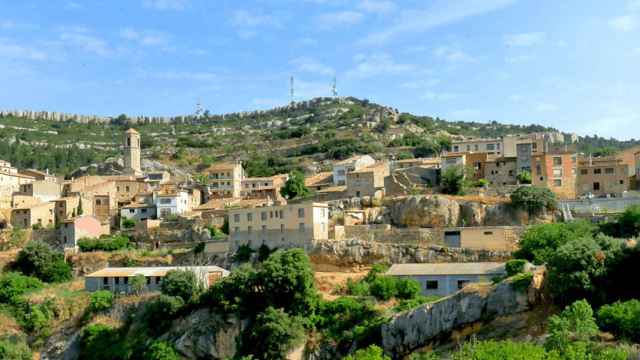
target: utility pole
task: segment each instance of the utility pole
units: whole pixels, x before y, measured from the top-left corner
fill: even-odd
[[[294,103],[295,96],[294,89],[294,78],[292,75],[290,78],[290,104],[293,105]]]

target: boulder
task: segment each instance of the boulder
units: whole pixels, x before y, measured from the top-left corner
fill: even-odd
[[[402,197],[394,199],[388,202],[390,217],[393,225],[404,227],[414,226],[421,227],[452,227],[458,225],[460,217],[460,205],[455,201],[443,196],[434,195],[430,196],[418,196]]]

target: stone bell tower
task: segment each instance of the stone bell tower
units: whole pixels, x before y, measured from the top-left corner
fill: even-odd
[[[124,137],[124,173],[129,175],[133,175],[137,176],[142,175],[141,166],[141,153],[140,134],[135,129],[131,128],[125,132]]]

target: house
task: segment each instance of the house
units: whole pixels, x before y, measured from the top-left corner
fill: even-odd
[[[269,177],[260,177],[246,178],[241,181],[241,198],[270,198],[276,200],[278,200],[282,198],[280,191],[285,184],[289,177],[286,173]]]
[[[20,185],[35,181],[35,178],[31,176],[20,174],[17,168],[13,167],[9,162],[0,159],[0,209],[8,209],[12,207],[12,196],[14,192],[18,192],[20,189]]]
[[[384,196],[385,186],[385,178],[389,176],[390,172],[389,164],[385,162],[380,162],[367,167],[352,171],[347,173],[346,182],[347,187],[346,196],[350,198],[353,197],[372,197],[381,198]]]
[[[499,157],[501,158],[492,159],[487,161],[485,167],[485,172],[484,177],[490,184],[498,186],[515,185],[517,184],[517,162],[516,158],[511,158]]]
[[[486,178],[487,174],[487,164],[490,160],[495,158],[495,156],[490,155],[487,153],[465,153],[465,161],[468,167],[470,167],[473,171],[472,178],[475,180]]]
[[[61,221],[57,231],[58,239],[65,249],[77,250],[78,240],[85,238],[98,238],[103,235],[108,235],[110,232],[109,226],[104,225],[95,217],[88,215],[85,215]]]
[[[171,178],[171,174],[169,172],[165,171],[156,171],[154,172],[147,172],[146,175],[146,180],[152,188],[154,188],[162,184],[164,184],[170,182]]]
[[[636,156],[639,151],[640,153],[640,145],[637,145],[620,151],[615,154],[615,157],[620,160],[624,164],[628,165],[629,172],[629,176],[634,176],[636,172]]]
[[[57,221],[65,220],[81,215],[86,214],[93,215],[93,203],[92,199],[87,199],[77,195],[59,198],[53,201],[55,205],[55,213]]]
[[[467,164],[466,157],[467,159],[466,153],[452,152],[446,154],[442,156],[441,169],[442,173],[446,172],[449,168],[458,167],[464,168]]]
[[[305,178],[305,186],[309,189],[314,191],[318,191],[334,186],[332,171],[327,171],[325,172],[320,172],[311,176]]]
[[[571,151],[553,151],[541,154],[534,154],[532,157],[532,183],[534,186],[545,187],[551,190],[561,199],[573,199],[576,197],[577,165],[577,155]]]
[[[461,248],[477,250],[506,251],[515,251],[523,228],[519,227],[503,226],[470,226],[468,227],[460,227],[446,228],[442,229],[444,244],[448,247]]]
[[[207,178],[207,182],[209,194],[209,198],[237,198],[241,196],[241,192],[242,186],[241,182],[244,177],[244,170],[243,170],[241,161],[237,161],[233,162],[226,162],[213,164],[207,168],[204,172]]]
[[[57,199],[61,196],[62,190],[62,186],[56,182],[52,182],[43,180],[37,180],[32,182],[23,184],[20,185],[18,194],[21,195],[34,197],[36,199],[41,202],[48,202]]]
[[[334,185],[339,186],[346,185],[347,178],[346,177],[348,172],[355,171],[375,164],[375,160],[371,156],[367,155],[356,155],[358,156],[353,156],[347,159],[336,162],[333,166],[332,172]]]
[[[300,247],[305,248],[314,241],[328,239],[329,215],[328,204],[307,202],[305,203],[263,207],[229,209],[229,222],[230,240],[232,244],[232,248],[236,249],[241,245],[247,245],[256,250],[263,244],[271,248],[279,248]]]
[[[58,182],[57,178],[54,174],[50,174],[48,169],[45,171],[41,171],[33,169],[23,169],[18,172],[21,174],[32,177],[37,181],[54,182]]]
[[[127,219],[132,220],[136,222],[143,221],[149,219],[156,219],[157,217],[156,204],[140,203],[131,203],[120,208],[120,216],[121,220]]]
[[[117,204],[115,200],[115,194],[105,193],[107,194],[93,194],[93,215],[97,218],[103,223],[108,223],[114,226],[115,224],[116,215],[118,214]]]
[[[615,157],[603,157],[595,158],[589,156],[585,158],[580,158],[578,162],[577,195],[580,196],[590,195],[599,196],[619,196],[624,192],[629,190],[630,183],[629,170],[629,166],[620,159]]]
[[[494,277],[506,274],[504,263],[484,262],[486,263],[438,263],[406,264],[393,264],[386,274],[390,276],[413,279],[420,283],[422,295],[448,296],[458,291],[468,284],[482,282],[491,282]]]
[[[43,227],[53,227],[55,223],[55,204],[51,202],[44,202],[28,206],[13,209],[11,213],[11,223],[13,227],[24,229],[31,228],[36,226]]]
[[[441,158],[409,158],[411,159],[396,160],[391,162],[391,169],[394,171],[400,169],[404,169],[414,167],[428,167],[439,168],[441,163]]]
[[[176,190],[175,192],[165,193],[157,192],[159,193],[154,194],[154,203],[157,209],[157,213],[158,217],[164,219],[170,216],[175,215],[183,214],[191,210],[191,200],[188,191],[184,190]]]
[[[516,144],[516,170],[518,174],[525,172],[531,174],[532,168],[533,147],[531,143]]]
[[[145,285],[143,291],[159,291],[161,282],[168,272],[174,270],[187,270],[195,273],[198,280],[203,287],[207,288],[220,279],[229,275],[229,271],[217,266],[187,266],[183,267],[175,266],[169,267],[108,267],[85,276],[85,290],[91,292],[102,290],[108,290],[117,293],[130,293],[134,291],[131,285],[133,278],[137,276],[144,276],[145,280]]]
[[[494,155],[501,156],[502,154],[503,143],[502,139],[498,138],[467,138],[463,140],[455,141],[452,144],[452,152],[457,153],[467,152],[468,153],[472,152],[477,153],[486,153],[490,155]]]

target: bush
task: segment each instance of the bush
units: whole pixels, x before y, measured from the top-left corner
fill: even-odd
[[[121,340],[118,330],[110,327],[104,324],[90,324],[83,329],[80,336],[80,354],[79,359],[84,360],[86,359],[99,360],[126,359],[125,351],[120,344]]]
[[[556,251],[561,246],[572,240],[582,238],[591,237],[596,228],[590,223],[586,221],[577,221],[568,223],[558,223],[535,225],[527,229],[522,236],[519,243],[520,249],[514,253],[516,258],[524,259],[539,264],[545,263]]]
[[[353,281],[352,279],[348,279],[346,283],[346,289],[348,294],[355,296],[370,296],[370,287],[368,282],[364,281]]]
[[[585,300],[579,300],[564,309],[561,314],[550,317],[548,326],[549,336],[546,341],[545,346],[548,350],[555,350],[561,353],[561,354],[571,350],[572,342],[588,342],[599,332],[593,315],[593,311],[589,303]]]
[[[325,335],[337,342],[339,347],[343,345],[350,346],[355,339],[360,335],[357,328],[366,328],[373,321],[380,316],[380,312],[369,301],[364,301],[350,297],[342,297],[332,301],[322,302],[319,311],[316,327],[322,331]]]
[[[244,244],[239,246],[237,250],[233,256],[233,261],[237,263],[244,263],[250,261],[252,255],[255,251],[247,244]]]
[[[162,280],[160,285],[162,293],[169,296],[180,297],[186,303],[187,303],[197,298],[203,290],[202,286],[193,270],[170,270]]]
[[[101,251],[114,251],[124,249],[129,247],[129,237],[125,235],[114,235],[112,236],[105,236],[98,238],[85,238],[78,240],[78,246],[82,252]]]
[[[0,359],[23,360],[32,360],[33,354],[31,350],[25,340],[26,339],[8,336],[4,336],[0,338]]]
[[[283,360],[287,358],[287,354],[296,345],[304,340],[305,333],[302,319],[298,317],[289,315],[281,309],[277,310],[269,306],[263,313],[258,315],[252,327],[245,345],[245,352],[249,354],[253,354],[256,359],[276,360],[281,359]]]
[[[527,171],[524,171],[520,173],[516,177],[519,184],[531,184],[532,182],[532,178],[531,173]]]
[[[475,186],[478,187],[482,188],[486,187],[490,184],[488,180],[484,179],[480,179],[476,181]]]
[[[88,308],[89,313],[97,313],[105,311],[111,308],[113,304],[113,294],[109,291],[105,290],[101,290],[95,292],[91,294],[89,303]]]
[[[420,283],[412,279],[407,279],[401,278],[396,280],[396,297],[399,299],[406,300],[413,299],[419,296],[421,289]]]
[[[442,172],[441,179],[442,192],[446,194],[460,195],[465,193],[465,177],[464,168],[461,166],[451,166]]]
[[[616,337],[635,342],[640,342],[640,300],[634,299],[626,302],[619,302],[609,305],[605,305],[600,308],[597,314],[597,321],[601,329],[615,335]]]
[[[392,309],[396,312],[400,312],[409,310],[414,309],[424,304],[434,302],[442,298],[438,296],[423,296],[419,295],[411,299],[402,300]]]
[[[30,291],[42,288],[43,284],[39,279],[32,277],[23,275],[19,273],[11,272],[0,275],[0,303],[11,304],[16,304],[22,295]]]
[[[550,189],[531,186],[524,186],[519,188],[510,195],[511,203],[518,209],[526,210],[529,214],[533,215],[537,214],[546,209],[549,210],[553,210],[557,208],[557,201],[556,196]]]
[[[466,360],[470,359],[477,360],[496,360],[509,359],[544,360],[551,359],[543,347],[533,344],[521,342],[508,341],[486,341],[465,343],[458,352],[454,353],[452,357],[453,360]]]
[[[53,251],[48,245],[42,242],[31,242],[18,253],[14,267],[25,275],[34,276],[45,282],[61,282],[69,280],[72,278],[71,266],[65,262],[63,253]]]
[[[161,334],[170,326],[171,322],[177,315],[184,305],[182,297],[163,295],[146,304],[142,316],[142,320],[146,326],[151,335],[157,334],[157,335]]]
[[[270,248],[265,244],[263,244],[259,247],[258,251],[257,260],[261,262],[267,259],[271,253],[272,252]]]
[[[524,291],[528,289],[533,279],[533,274],[531,273],[519,273],[511,277],[511,285],[515,290],[520,291]]]
[[[122,227],[125,229],[130,229],[134,228],[136,224],[135,220],[126,218],[122,220]]]
[[[383,353],[383,350],[379,347],[375,345],[372,345],[367,348],[358,350],[352,355],[350,355],[344,358],[346,360],[391,360],[391,358]]]
[[[143,360],[179,360],[178,355],[171,344],[165,341],[154,341],[144,353]]]
[[[295,171],[290,174],[288,179],[285,184],[280,191],[281,195],[286,199],[290,199],[301,198],[305,197],[311,194],[310,190],[305,186],[305,181],[304,176],[300,171]]]
[[[397,281],[396,278],[389,276],[378,276],[370,284],[370,293],[378,299],[381,300],[386,301],[396,296],[397,294],[397,289],[396,285]]]
[[[518,274],[524,271],[527,262],[526,260],[518,259],[514,259],[506,262],[505,267],[506,272],[508,277]]]
[[[18,320],[24,329],[31,334],[40,337],[44,337],[49,336],[51,331],[50,324],[56,315],[55,305],[53,299],[48,299],[43,302],[36,304],[23,303],[18,306]]]

